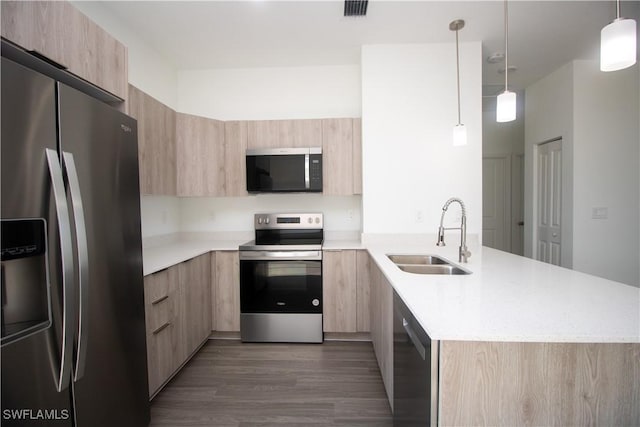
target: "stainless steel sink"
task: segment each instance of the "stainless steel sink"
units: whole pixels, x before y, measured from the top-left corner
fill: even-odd
[[[466,275],[471,273],[458,267],[451,265],[424,265],[416,264],[414,265],[398,265],[399,268],[404,271],[409,273],[420,274],[447,275]]]
[[[397,265],[399,269],[406,272],[416,274],[450,275],[467,275],[472,273],[458,266],[453,264],[442,258],[434,255],[387,255],[389,259]]]
[[[388,258],[393,262],[398,265],[403,264],[408,264],[415,265],[413,264],[426,265],[447,265],[450,263],[445,260],[437,256],[431,255],[388,255]]]

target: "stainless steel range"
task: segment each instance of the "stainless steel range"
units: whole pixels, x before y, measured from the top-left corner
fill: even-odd
[[[255,240],[239,247],[240,265],[241,335],[242,341],[255,342],[312,342],[319,343],[323,341],[322,322],[322,265],[323,213],[307,213],[305,214],[256,214],[254,219],[255,229]]]

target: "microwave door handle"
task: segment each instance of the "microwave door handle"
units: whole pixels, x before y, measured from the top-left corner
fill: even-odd
[[[54,199],[59,232],[60,246],[60,255],[62,263],[62,297],[63,301],[62,338],[60,367],[56,377],[56,388],[59,393],[68,387],[70,381],[72,365],[71,361],[74,335],[72,330],[72,326],[75,318],[74,271],[74,265],[70,222],[62,171],[56,150],[45,149],[46,156],[51,180],[51,186]]]
[[[78,256],[79,306],[79,311],[77,349],[74,378],[75,383],[82,378],[85,370],[88,334],[89,278],[89,263],[87,237],[86,226],[84,215],[84,210],[77,171],[73,154],[67,152],[63,152],[63,163],[66,173],[75,222],[76,240],[76,247]]]
[[[305,154],[305,189],[310,189],[310,156],[309,154]]]

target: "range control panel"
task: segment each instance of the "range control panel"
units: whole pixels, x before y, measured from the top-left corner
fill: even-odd
[[[255,230],[262,229],[303,229],[308,228],[315,229],[319,229],[323,228],[323,213],[296,213],[274,214],[255,214],[254,221]]]

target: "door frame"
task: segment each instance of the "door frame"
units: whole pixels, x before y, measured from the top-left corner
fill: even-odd
[[[486,159],[504,159],[506,167],[504,179],[505,179],[504,198],[505,202],[504,223],[504,229],[505,239],[507,243],[507,251],[512,252],[512,223],[513,209],[512,192],[513,154],[511,153],[500,153],[498,154],[488,154],[482,156],[482,162]],[[484,222],[482,227],[484,231]],[[483,171],[483,178],[484,176],[484,169]]]
[[[572,242],[569,237],[573,233],[567,233],[569,227],[572,223],[567,216],[573,212],[566,209],[567,203],[567,198],[572,196],[567,190],[567,175],[570,171],[566,170],[568,165],[565,153],[566,144],[563,136],[558,136],[533,144],[532,167],[532,179],[531,183],[532,187],[531,200],[531,233],[532,237],[530,243],[531,258],[537,260],[537,248],[538,232],[537,228],[538,220],[538,157],[540,146],[550,143],[558,141],[560,142],[562,153],[562,169],[561,174],[562,178],[561,193],[561,204],[562,208],[561,229],[562,230],[560,239],[561,249],[560,265],[563,267],[571,268],[572,264]]]

